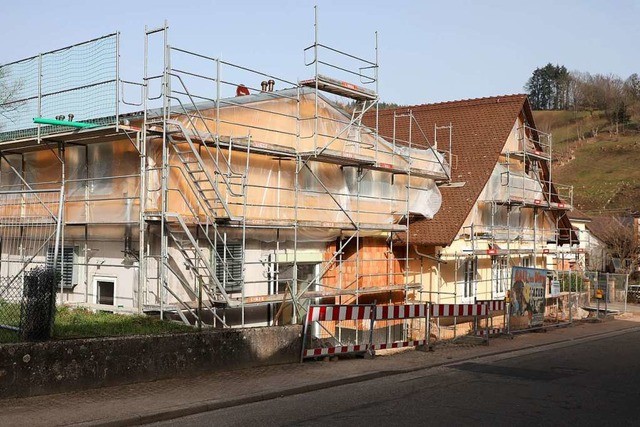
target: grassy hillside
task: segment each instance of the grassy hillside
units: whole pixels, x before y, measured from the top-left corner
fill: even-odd
[[[553,152],[554,162],[552,167],[553,181],[574,186],[574,207],[588,212],[603,211],[640,210],[640,135],[637,117],[631,123],[619,128],[616,135],[615,127],[607,124],[607,120],[601,112],[544,111],[535,111],[534,115],[538,129],[553,134]]]

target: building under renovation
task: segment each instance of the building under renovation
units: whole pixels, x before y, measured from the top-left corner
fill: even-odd
[[[451,126],[442,144],[412,143],[412,137],[378,136],[376,119],[364,126],[363,115],[377,113],[378,61],[348,54],[315,41],[305,52],[310,79],[301,81],[288,80],[168,44],[168,27],[145,31],[145,74],[138,83],[120,79],[119,34],[114,34],[1,66],[3,86],[13,91],[0,117],[0,299],[9,302],[19,294],[26,274],[37,265],[48,265],[61,273],[58,302],[109,311],[161,314],[190,323],[216,326],[296,324],[310,303],[402,303],[422,287],[422,276],[414,271],[409,249],[412,244],[406,233],[413,221],[433,218],[443,202],[438,186],[450,180]],[[151,41],[162,40],[162,48],[154,55]]]
[[[422,105],[382,111],[378,115],[368,114],[365,119],[368,124],[379,123],[380,135],[392,135],[397,140],[431,141],[437,147],[454,130],[451,183],[442,187],[443,207],[431,220],[418,219],[411,224],[408,235],[400,234],[401,242],[406,237],[411,243],[412,269],[422,271],[421,299],[437,303],[471,303],[482,300],[503,300],[510,288],[512,267],[540,268],[551,271],[564,270],[564,263],[578,260],[582,252],[578,246],[579,242],[566,213],[572,208],[573,187],[553,182],[551,173],[552,155],[551,136],[537,130],[527,95],[513,95]],[[550,287],[546,287],[546,298],[552,298]]]

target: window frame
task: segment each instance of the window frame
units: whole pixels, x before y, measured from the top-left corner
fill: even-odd
[[[509,257],[502,255],[492,257],[492,298],[504,298],[509,284]]]
[[[464,259],[461,266],[462,274],[462,280],[460,281],[461,289],[460,294],[462,303],[467,304],[473,303],[476,301],[478,268],[477,270],[478,262],[477,257],[471,256]]]

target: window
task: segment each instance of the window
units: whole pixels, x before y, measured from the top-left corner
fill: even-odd
[[[115,295],[114,291],[115,285],[114,281],[110,280],[96,280],[96,298],[98,304],[109,305],[115,305]]]
[[[77,257],[75,248],[71,246],[64,247],[60,247],[57,254],[56,271],[62,278],[62,285],[64,289],[72,289],[77,283]],[[53,270],[55,250],[55,246],[51,246],[47,248],[46,261],[46,268]]]
[[[93,281],[93,286],[95,298],[95,303],[98,304],[108,306],[116,306],[116,277],[94,276]],[[106,312],[110,312],[108,309]]]
[[[243,259],[242,244],[227,244],[226,246],[221,244],[216,249],[217,253],[215,261],[215,269],[217,278],[227,292],[240,292],[242,287]]]
[[[462,279],[461,286],[462,284],[461,295],[462,303],[471,303],[475,302],[476,283],[477,271],[477,259],[474,257],[467,257],[463,262],[461,268]]]
[[[531,267],[532,265],[531,261],[531,257],[527,256],[526,256],[521,259],[521,266],[524,267]]]
[[[496,298],[504,298],[506,290],[508,286],[508,277],[509,273],[508,266],[508,257],[504,256],[497,256],[492,258],[492,269],[493,297]]]
[[[287,285],[291,285],[293,278],[293,270],[294,272],[293,264],[289,263],[282,263],[278,264],[274,264],[274,283],[272,291],[273,294],[282,294],[287,290]],[[316,276],[316,268],[317,264],[311,263],[297,263],[297,275],[298,289],[309,286],[308,284],[312,283]],[[279,268],[279,271],[275,270]]]

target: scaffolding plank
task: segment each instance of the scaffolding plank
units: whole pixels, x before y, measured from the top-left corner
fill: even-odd
[[[351,289],[333,289],[321,291],[309,291],[302,294],[299,298],[309,299],[310,298],[327,298],[347,295],[349,296],[374,294],[383,292],[402,291],[409,289],[418,289],[422,286],[418,283],[412,283],[405,285],[393,285],[378,287]],[[277,294],[275,295],[262,295],[247,297],[244,298],[243,302],[248,305],[270,303],[281,303],[283,299],[283,294]],[[290,296],[285,301],[291,301]]]
[[[541,150],[525,150],[527,151],[519,150],[512,151],[508,151],[503,153],[510,157],[511,157],[523,160],[527,158],[534,158],[540,160],[549,161],[551,158],[551,154]]]
[[[449,178],[444,170],[440,172],[416,168],[401,168],[391,164],[378,162],[375,162],[373,165],[368,167],[369,169],[374,170],[383,171],[395,174],[402,175],[410,175],[425,178],[437,180],[448,180]]]
[[[372,90],[348,82],[335,79],[322,75],[317,75],[316,79],[311,79],[300,81],[299,84],[307,87],[316,88],[316,83],[318,89],[326,92],[360,101],[373,101],[377,99],[377,94]]]
[[[361,154],[328,149],[325,149],[318,152],[312,151],[301,152],[300,155],[311,160],[315,160],[327,163],[330,163],[347,166],[370,166],[375,164],[375,160],[369,156],[359,155]]]
[[[229,136],[218,136],[218,146],[234,150],[247,151],[248,147],[252,153],[264,154],[279,157],[295,157],[297,153],[295,149],[291,147],[282,145],[253,140],[246,137],[238,138],[233,138]],[[209,134],[203,137],[203,136],[190,131],[188,136],[195,142],[203,143],[210,146],[211,148],[215,148],[215,137]],[[177,135],[172,138],[178,142],[186,141],[186,138]]]
[[[249,227],[285,228],[293,228],[297,223],[297,227],[308,228],[339,229],[344,230],[354,230],[358,229],[365,230],[382,231],[380,232],[406,231],[406,225],[396,224],[368,223],[360,223],[356,226],[350,222],[320,221],[295,221],[291,219],[260,219],[246,218],[245,225]],[[228,225],[233,227],[235,225],[240,226],[243,224],[230,222]]]
[[[128,134],[139,132],[139,129],[131,126],[120,125],[117,130],[115,125],[84,129],[79,129],[46,135],[41,137],[41,141],[55,143],[62,142],[72,144],[80,144],[84,145],[96,142],[108,142],[126,139]],[[27,152],[35,150],[41,150],[45,144],[39,144],[36,136],[31,137],[1,142],[0,143],[0,151],[9,152]]]

